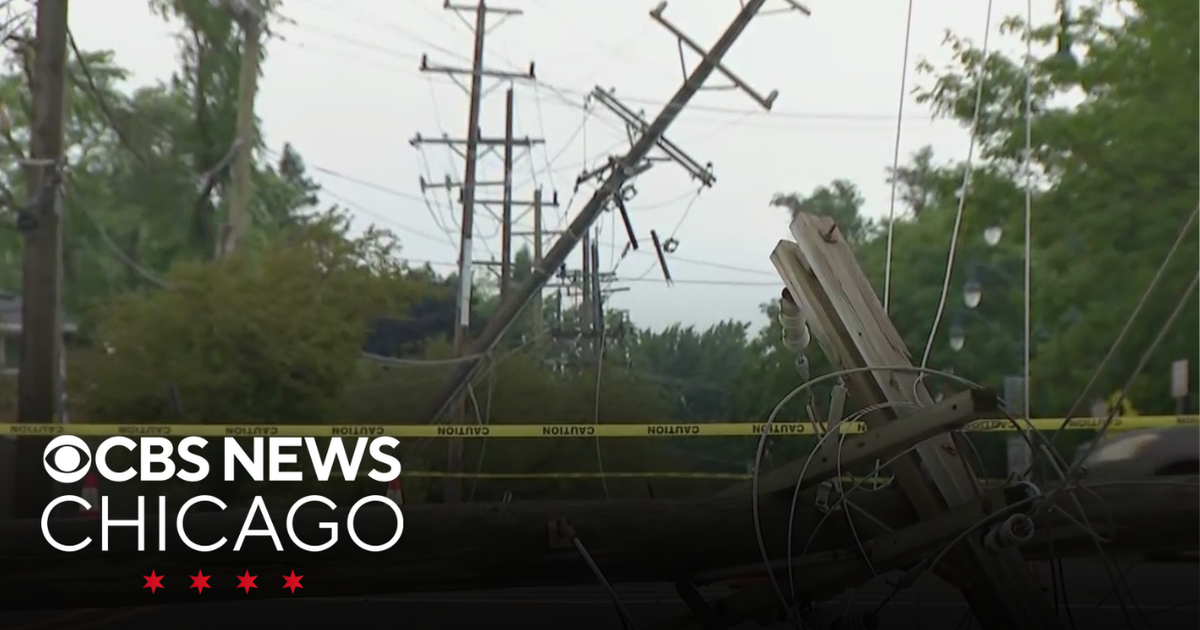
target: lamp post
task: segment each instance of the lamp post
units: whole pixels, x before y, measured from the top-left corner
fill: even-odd
[[[971,277],[965,282],[963,290],[964,305],[969,309],[974,309],[979,306],[982,300],[982,284],[977,278]]]
[[[984,230],[983,235],[985,243],[990,247],[993,247],[997,245],[1001,239],[1003,234],[1003,228],[998,225],[988,227]]]
[[[981,304],[984,293],[984,285],[982,281],[985,276],[998,281],[1011,288],[1017,286],[1015,279],[1007,273],[997,268],[980,264],[974,260],[968,263],[967,278],[963,286],[963,297],[964,305],[969,309],[975,309]]]
[[[1002,335],[1006,332],[1001,325],[978,311],[971,309],[964,310],[958,309],[953,313],[949,330],[949,345],[954,352],[960,351],[965,347],[966,337],[966,324],[968,315],[973,318],[979,320],[998,334]],[[1034,348],[1038,344],[1049,340],[1051,335],[1048,329],[1038,324],[1033,332]],[[1019,340],[1016,344],[1021,351],[1021,344]]]
[[[961,351],[965,345],[966,336],[965,327],[963,326],[961,312],[956,312],[955,316],[950,328],[949,337],[949,344],[952,351],[957,352]]]
[[[950,348],[953,352],[959,352],[965,347],[967,339],[967,315],[980,320],[998,335],[1005,334],[1003,327],[976,310],[957,310],[952,317],[948,340]],[[1039,344],[1049,341],[1051,334],[1044,326],[1037,326],[1034,331],[1031,350],[1031,359]],[[1008,392],[1005,400],[1016,400],[1009,397],[1019,390],[1014,385],[1014,378],[1021,383],[1021,389],[1025,386],[1023,377],[1017,376],[1009,376],[1004,379],[1004,391]],[[1013,352],[1018,366],[1024,362],[1024,349],[1022,341],[1015,341],[1013,347]]]

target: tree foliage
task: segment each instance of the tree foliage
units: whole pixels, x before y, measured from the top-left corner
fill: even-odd
[[[251,245],[228,259],[214,260],[216,229],[226,213],[240,52],[238,23],[219,4],[181,0],[151,0],[150,7],[179,28],[179,67],[169,82],[125,91],[117,86],[128,75],[108,51],[80,51],[70,60],[65,265],[67,308],[85,329],[80,347],[73,348],[69,382],[75,415],[89,421],[271,422],[415,422],[449,369],[450,345],[456,279],[406,265],[397,235],[352,229],[345,211],[320,205],[320,189],[293,147],[270,153],[256,139]],[[1029,79],[1032,149],[1032,369],[1035,415],[1063,415],[1081,393],[1195,207],[1198,184],[1197,5],[1170,0],[1101,0],[1032,30],[1036,53]],[[896,184],[899,214],[893,223],[866,215],[860,188],[847,179],[773,197],[781,233],[798,210],[832,216],[846,233],[877,292],[888,286],[890,316],[918,363],[923,357],[936,313],[942,313],[927,364],[993,387],[1023,368],[1025,74],[1021,57],[982,51],[974,42],[950,34],[951,63],[941,68],[924,62],[917,97],[941,115],[970,126],[982,80],[977,158],[969,165],[940,158],[927,146],[882,176]],[[605,313],[604,353],[587,356],[578,340],[552,335],[535,337],[532,313],[524,312],[469,390],[468,422],[496,423],[762,420],[801,379],[794,356],[782,347],[776,300],[762,305],[764,321],[640,330],[617,312]],[[753,450],[751,440],[652,441],[470,441],[466,462],[484,472],[683,470],[738,473]],[[28,194],[19,165],[29,138],[28,48],[18,36],[1,76],[0,289],[19,290],[20,235],[14,220]],[[1182,247],[1084,404],[1120,388],[1160,330],[1194,273],[1199,239],[1194,225],[1182,237]],[[1167,389],[1170,360],[1196,357],[1199,324],[1194,295],[1133,388],[1132,398],[1143,413],[1171,413]],[[471,488],[492,499],[511,488],[523,496],[645,494],[642,481],[557,480],[484,481]],[[444,462],[436,441],[405,444],[409,468],[438,469]],[[548,331],[572,330],[581,314],[547,296],[542,314]],[[499,305],[494,285],[480,284],[475,293],[474,326],[482,326]],[[389,363],[362,358],[370,338],[387,330]],[[969,279],[983,288],[979,305],[967,309],[962,288]],[[531,255],[522,250],[513,264],[517,283],[531,274]],[[814,345],[807,370],[815,376],[832,368]],[[1005,21],[1005,36],[1018,43],[1025,26],[1016,17]],[[802,419],[806,413],[804,398],[783,409],[783,419]],[[702,487],[689,480],[672,487],[656,481],[657,492],[683,492]],[[409,490],[436,499],[439,486],[417,482]],[[792,441],[774,453],[785,459],[806,446]],[[956,352],[948,342],[951,330],[964,333],[964,347]],[[953,261],[947,248],[962,208]],[[993,246],[981,236],[989,228],[1003,236]]]

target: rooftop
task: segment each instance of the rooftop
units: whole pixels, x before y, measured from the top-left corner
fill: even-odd
[[[0,328],[5,328],[11,330],[19,330],[21,325],[22,316],[21,312],[22,308],[22,302],[20,296],[12,292],[0,289]],[[75,331],[76,324],[68,318],[65,327],[68,333]]]
[[[19,297],[7,291],[0,290],[0,325],[10,325],[19,326],[21,319],[21,301]]]

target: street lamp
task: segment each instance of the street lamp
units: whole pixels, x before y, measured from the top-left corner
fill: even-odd
[[[975,309],[981,303],[982,297],[982,286],[978,279],[972,277],[968,279],[964,285],[963,292],[964,305],[969,309]]]
[[[1003,228],[997,224],[996,226],[992,226],[985,229],[983,234],[985,242],[989,247],[993,247],[997,245],[1003,234]]]
[[[949,344],[952,351],[957,352],[961,351],[965,345],[966,332],[960,316],[956,314],[955,318],[949,330]]]

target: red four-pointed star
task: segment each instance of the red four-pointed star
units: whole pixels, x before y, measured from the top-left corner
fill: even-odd
[[[202,592],[204,588],[212,588],[207,582],[212,575],[206,576],[199,570],[196,576],[189,576],[192,580],[192,584],[190,588],[196,588],[198,592]]]
[[[257,588],[257,586],[253,583],[257,576],[251,576],[247,570],[243,576],[236,576],[239,581],[237,588],[243,588],[247,594],[251,588]]]
[[[156,574],[153,570],[149,576],[143,576],[147,582],[142,588],[150,588],[153,594],[158,588],[165,588],[160,581],[165,577]]]
[[[293,594],[297,588],[303,588],[303,586],[299,583],[303,576],[297,576],[293,570],[289,576],[283,576],[285,583],[282,588],[289,588]]]

